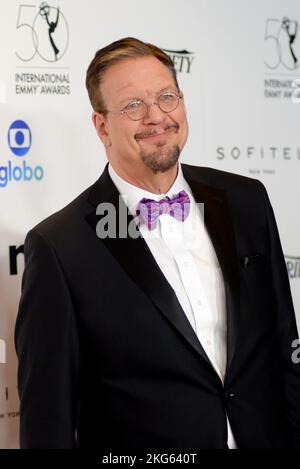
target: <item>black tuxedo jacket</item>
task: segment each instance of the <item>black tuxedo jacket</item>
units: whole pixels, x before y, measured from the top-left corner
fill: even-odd
[[[15,335],[16,349],[19,360],[18,381],[21,425],[20,436],[22,448],[79,448],[175,449],[227,448],[226,412],[239,448],[300,448],[300,367],[292,361],[292,343],[298,336],[286,268],[272,209],[263,185],[256,180],[208,168],[203,168],[182,164],[183,173],[197,201],[205,203],[205,222],[215,248],[225,280],[227,315],[227,370],[224,385],[220,380],[184,313],[173,290],[162,273],[143,238],[98,238],[95,229],[97,223],[96,206],[102,202],[112,202],[119,209],[118,192],[109,175],[107,166],[98,181],[66,207],[43,221],[28,233],[25,243],[25,269]]]

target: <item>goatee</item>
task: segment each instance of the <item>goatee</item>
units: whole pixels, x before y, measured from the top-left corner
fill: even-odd
[[[163,149],[159,150],[159,149],[152,153],[141,153],[141,158],[146,167],[150,169],[154,174],[163,173],[174,167],[178,161],[180,154],[180,149],[178,145],[175,145],[168,149]]]

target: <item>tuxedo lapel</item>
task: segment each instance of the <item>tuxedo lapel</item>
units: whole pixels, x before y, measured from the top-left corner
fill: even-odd
[[[118,236],[114,238],[110,237],[99,239],[99,242],[103,242],[113,256],[136,284],[141,288],[167,319],[194,349],[207,363],[211,367],[212,366],[198,338],[188,320],[172,288],[161,271],[144,239],[139,232],[140,236],[135,239],[129,236],[122,238]],[[92,187],[87,200],[95,207],[104,202],[113,204],[115,208],[117,217],[117,228],[116,232],[118,233],[118,221],[119,207],[123,205],[122,211],[126,209],[127,217],[127,226],[133,219],[132,215],[128,214],[127,209],[108,173],[108,166],[107,164],[100,178]],[[96,226],[101,217],[97,216],[95,208],[87,217],[87,221],[96,233]]]
[[[239,292],[238,259],[236,251],[235,238],[231,215],[225,191],[205,183],[197,178],[201,170],[196,171],[191,167],[182,164],[183,174],[191,189],[197,203],[204,203],[204,222],[211,239],[214,246],[223,275],[225,285],[227,318],[227,374],[235,351],[238,335],[240,313],[239,308],[240,296]]]

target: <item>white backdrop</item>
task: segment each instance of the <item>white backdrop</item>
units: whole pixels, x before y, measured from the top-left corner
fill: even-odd
[[[112,41],[125,36],[135,36],[166,49],[175,61],[180,85],[185,94],[190,124],[190,137],[182,155],[183,162],[220,168],[260,179],[267,187],[276,215],[287,262],[298,321],[300,325],[300,256],[298,199],[300,195],[299,180],[300,153],[299,128],[299,106],[295,79],[299,77],[300,55],[300,3],[296,0],[177,0],[153,1],[90,0],[80,4],[71,0],[61,0],[57,3],[25,2],[14,0],[0,0],[1,23],[0,40],[0,256],[0,448],[18,448],[18,401],[16,387],[16,359],[13,342],[14,324],[18,305],[24,262],[22,248],[26,232],[43,218],[62,207],[98,178],[106,161],[105,153],[93,129],[90,117],[91,110],[84,84],[86,69],[96,50]]]

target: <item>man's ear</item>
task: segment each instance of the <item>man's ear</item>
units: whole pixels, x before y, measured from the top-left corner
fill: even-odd
[[[95,127],[96,131],[98,135],[105,147],[109,147],[111,144],[107,127],[107,125],[105,117],[103,113],[95,112],[93,112],[92,117],[93,123]]]

